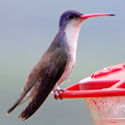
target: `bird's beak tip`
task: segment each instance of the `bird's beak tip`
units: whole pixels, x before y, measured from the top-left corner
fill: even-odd
[[[116,14],[109,14],[109,16],[116,16]]]

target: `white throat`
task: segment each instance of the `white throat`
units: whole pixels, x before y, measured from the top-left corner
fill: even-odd
[[[73,57],[73,58],[75,62],[76,57],[77,43],[80,29],[81,25],[82,24],[75,21],[73,21],[68,24],[67,25],[65,29],[66,39],[67,42],[70,48],[70,52],[72,57]]]

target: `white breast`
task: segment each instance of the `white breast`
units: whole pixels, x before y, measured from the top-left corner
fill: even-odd
[[[69,25],[68,23],[65,30],[66,38],[66,42],[68,43],[70,51],[69,49],[69,51],[70,57],[66,66],[65,70],[63,74],[59,80],[56,85],[58,85],[62,83],[67,79],[68,79],[68,77],[72,70],[74,66],[76,58],[77,43],[80,27],[80,24],[78,24],[74,21],[72,21],[72,23],[71,21]]]

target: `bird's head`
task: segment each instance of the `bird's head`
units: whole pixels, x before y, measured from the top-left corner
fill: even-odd
[[[82,22],[87,19],[91,17],[107,16],[114,16],[114,14],[99,13],[91,14],[84,14],[79,12],[75,10],[70,10],[66,11],[61,15],[59,23],[59,28],[63,28],[63,29],[67,27],[69,25],[71,25],[73,27],[77,27],[81,26]]]

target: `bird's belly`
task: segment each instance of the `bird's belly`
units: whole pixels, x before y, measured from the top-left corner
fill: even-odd
[[[61,84],[67,79],[68,79],[70,73],[71,73],[74,66],[74,61],[72,60],[73,61],[70,60],[67,64],[65,68],[65,70],[61,77],[56,84],[56,85],[60,85]]]

